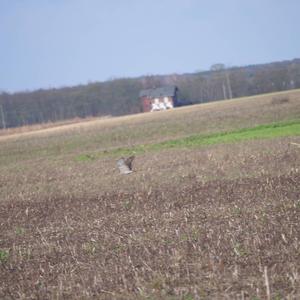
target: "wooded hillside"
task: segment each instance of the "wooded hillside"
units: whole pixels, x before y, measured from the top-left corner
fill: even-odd
[[[138,96],[140,90],[168,84],[179,86],[179,103],[198,103],[231,98],[285,90],[296,88],[300,88],[300,58],[295,60],[242,67],[225,68],[224,64],[216,64],[208,71],[189,74],[155,75],[132,78],[116,79],[104,82],[97,82],[79,86],[14,93],[12,94],[4,92],[0,95],[0,128],[6,128],[46,122],[53,122],[78,117],[82,118],[91,116],[122,115],[141,112],[141,106]]]

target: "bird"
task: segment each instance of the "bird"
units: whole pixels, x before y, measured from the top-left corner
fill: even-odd
[[[125,175],[129,174],[133,172],[132,169],[132,163],[135,157],[133,154],[132,156],[131,156],[127,158],[121,157],[117,162],[117,166],[120,172],[120,173]]]

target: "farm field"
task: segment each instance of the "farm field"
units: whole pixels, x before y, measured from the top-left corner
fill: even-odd
[[[169,111],[95,120],[23,132],[14,131],[10,134],[0,134],[0,299],[7,299],[196,299],[300,299],[300,89],[284,92],[178,108]],[[116,161],[120,156],[136,155],[133,174],[121,176],[116,168]]]

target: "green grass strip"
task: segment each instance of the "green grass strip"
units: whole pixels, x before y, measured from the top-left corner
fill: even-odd
[[[208,135],[193,135],[189,137],[184,138],[152,145],[149,146],[154,146],[170,148],[175,147],[191,147],[205,145],[210,145],[224,143],[232,143],[246,140],[261,139],[270,139],[274,138],[287,136],[300,135],[300,121],[292,121],[294,122],[282,123],[274,123],[266,125],[262,125],[250,128],[246,128],[239,130],[230,132],[216,133]]]
[[[153,144],[139,145],[128,148],[118,148],[102,152],[97,155],[82,154],[76,158],[80,161],[92,160],[105,155],[124,155],[141,154],[150,151],[159,151],[164,149],[181,148],[191,148],[209,145],[229,143],[234,143],[242,141],[260,139],[269,139],[281,137],[294,136],[300,135],[300,119],[287,122],[280,122],[256,126],[257,127],[245,128],[229,132],[214,133],[206,135],[197,134],[182,138]]]

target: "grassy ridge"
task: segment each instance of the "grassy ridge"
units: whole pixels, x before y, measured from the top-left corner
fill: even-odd
[[[189,147],[204,145],[210,145],[222,143],[230,143],[237,142],[245,140],[258,139],[266,139],[287,136],[300,135],[300,120],[295,120],[288,122],[281,122],[262,125],[250,128],[246,128],[235,131],[216,133],[208,135],[194,135],[189,137],[176,140],[172,141],[168,141],[157,145],[159,147],[165,147],[169,148],[178,146]]]
[[[186,148],[199,147],[199,146],[219,144],[229,143],[233,143],[241,141],[256,139],[268,139],[280,137],[300,135],[300,120],[293,120],[286,122],[279,122],[251,127],[229,132],[215,133],[207,135],[192,135],[188,137],[152,144],[140,145],[129,148],[119,148],[108,151],[101,152],[98,156],[109,155],[122,155],[141,154],[150,151],[158,151],[163,149],[180,148],[178,147]],[[77,157],[77,160],[82,161],[96,159],[98,155],[83,154]]]

